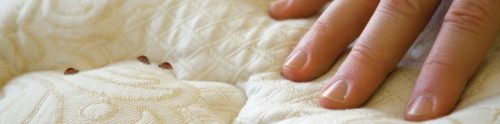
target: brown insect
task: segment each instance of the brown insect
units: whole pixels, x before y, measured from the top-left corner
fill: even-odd
[[[150,64],[149,59],[145,56],[139,56],[138,55],[137,60],[144,63],[145,64]]]
[[[79,70],[72,68],[68,68],[64,71],[64,75],[71,75],[75,74],[79,72]]]
[[[165,62],[161,64],[160,63],[159,67],[165,69],[172,69],[173,68],[171,64],[167,62]]]

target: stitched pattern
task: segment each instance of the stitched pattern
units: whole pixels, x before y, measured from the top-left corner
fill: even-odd
[[[418,74],[418,69],[402,67],[393,72],[379,90],[363,108],[348,110],[328,110],[320,108],[316,102],[318,93],[327,79],[333,75],[340,64],[335,65],[327,75],[309,83],[294,83],[284,79],[279,72],[281,65],[288,54],[314,21],[314,19],[275,21],[268,16],[267,9],[270,1],[233,0],[73,0],[0,0],[0,85],[5,84],[0,93],[0,123],[272,123],[408,123],[402,119],[407,100]],[[471,80],[455,112],[450,115],[430,122],[461,123],[498,123],[500,97],[497,88],[500,75],[499,41],[493,47],[488,57]],[[139,55],[147,55],[152,64],[147,65],[137,61],[130,61]],[[70,67],[80,69],[79,73],[71,75],[63,75],[63,70]],[[170,62],[174,69],[168,70],[157,67],[160,62]],[[432,36],[436,31],[438,24],[431,24],[426,34]],[[418,51],[409,53],[407,59],[411,61],[422,61],[411,56],[420,56]],[[421,36],[420,41],[432,40],[432,38]],[[417,45],[413,49],[427,49]]]
[[[183,81],[174,79],[172,71],[159,68],[154,65],[145,65],[139,62],[130,62],[111,65],[106,68],[83,72],[74,75],[68,76],[52,71],[27,74],[12,80],[6,88],[7,91],[13,91],[0,101],[0,123],[28,123],[32,122],[51,123],[103,123],[134,122],[147,123],[145,122],[170,123],[229,123],[237,114],[243,105],[245,100],[245,96],[237,87],[222,83],[212,82]],[[159,74],[157,75],[147,75],[160,80],[158,83],[145,83],[137,84],[139,81],[128,76],[116,76],[109,72],[121,72],[138,73],[129,67],[142,67],[142,71]],[[124,81],[119,84],[110,82],[106,80],[98,80],[94,74]],[[152,90],[148,87],[154,87]]]

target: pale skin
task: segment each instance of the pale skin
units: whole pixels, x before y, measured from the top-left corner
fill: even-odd
[[[327,8],[290,54],[283,65],[282,74],[287,78],[293,81],[300,82],[309,81],[325,74],[348,45],[358,38],[351,51],[336,73],[320,92],[319,102],[322,107],[332,109],[344,109],[361,107],[382,84],[385,78],[396,66],[428,22],[442,1],[438,0],[335,0]],[[431,50],[422,67],[414,88],[407,105],[405,119],[412,121],[420,121],[432,119],[447,115],[454,109],[461,96],[467,82],[481,62],[500,31],[500,0],[453,0],[451,5],[443,19],[443,23],[437,38]],[[315,15],[331,0],[277,0],[270,6],[270,15],[277,20],[286,19],[303,18]]]

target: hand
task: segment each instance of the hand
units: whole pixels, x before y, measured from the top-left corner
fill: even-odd
[[[439,0],[335,0],[322,14],[310,30],[305,35],[288,57],[283,66],[282,73],[288,79],[299,82],[312,80],[326,73],[340,54],[353,41],[358,38],[351,51],[329,83],[321,91],[319,102],[322,107],[333,109],[355,108],[361,106],[377,89],[389,73],[393,70],[430,19],[441,3]],[[481,62],[498,33],[500,28],[500,0],[445,0],[441,2],[453,2],[443,18],[443,24],[431,51],[425,61],[406,109],[406,120],[419,121],[431,119],[447,115],[453,110],[463,91],[467,81]],[[276,19],[301,18],[311,16],[321,10],[330,0],[278,0],[271,5],[270,15]]]

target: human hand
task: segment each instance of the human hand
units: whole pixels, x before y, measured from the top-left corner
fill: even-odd
[[[319,102],[322,107],[333,109],[341,109],[358,107],[365,103],[378,88],[385,78],[396,66],[442,2],[453,2],[443,18],[443,23],[437,38],[431,50],[422,67],[406,109],[406,120],[419,121],[437,118],[448,114],[453,110],[461,95],[467,82],[481,62],[498,33],[500,29],[500,0],[368,0],[335,0],[322,14],[310,30],[305,35],[288,57],[283,66],[282,73],[288,79],[299,82],[312,80],[326,73],[331,67],[337,58],[351,42],[358,38],[351,51],[329,83],[321,90]],[[276,19],[304,18],[313,15],[322,9],[331,0],[278,0],[271,5],[270,14]]]

